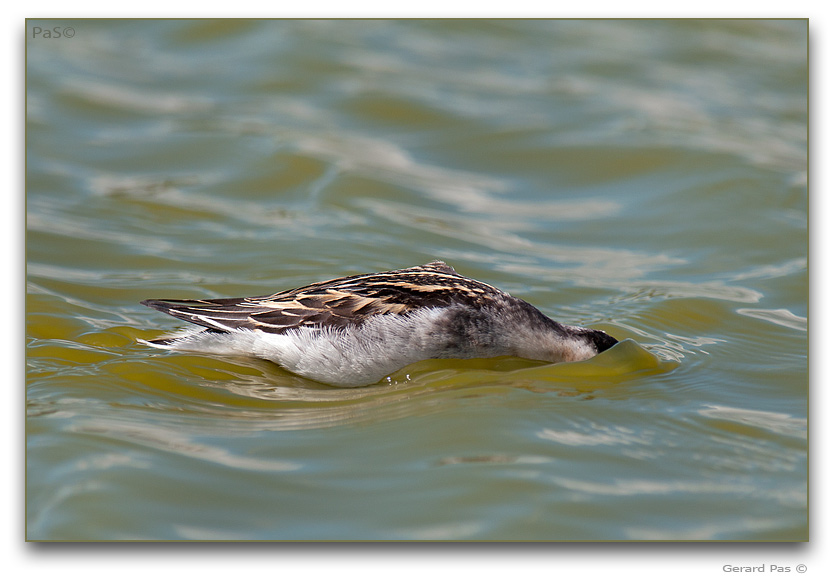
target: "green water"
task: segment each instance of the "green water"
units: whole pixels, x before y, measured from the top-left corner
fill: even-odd
[[[26,535],[29,540],[807,540],[807,253],[807,22],[799,21],[27,21]],[[411,266],[434,259],[525,299],[559,321],[601,328],[625,342],[591,361],[555,366],[520,360],[423,361],[365,389],[336,389],[301,379],[265,361],[163,353],[136,343],[178,327],[178,321],[139,305],[141,299],[258,295],[343,275]],[[74,29],[74,37],[35,37],[33,27]]]

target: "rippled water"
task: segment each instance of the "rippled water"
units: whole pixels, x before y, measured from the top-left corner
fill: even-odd
[[[29,21],[27,25],[27,537],[31,540],[214,539],[315,540],[807,540],[807,23],[803,21],[182,21]],[[556,365],[513,359],[419,362],[368,388],[337,389],[304,380],[262,360],[161,353],[136,343],[177,327],[177,321],[137,304],[146,298],[258,295],[342,275],[416,265],[434,259],[526,299],[557,320],[605,329],[624,343],[588,362]],[[34,26],[74,28],[73,38],[33,38]]]

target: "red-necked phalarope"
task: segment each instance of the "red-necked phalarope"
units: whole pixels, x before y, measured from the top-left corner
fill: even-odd
[[[484,283],[460,275],[444,262],[436,261],[421,266],[385,272],[344,277],[259,297],[191,300],[144,300],[142,304],[205,328],[196,331],[142,342],[163,349],[253,356],[270,360],[299,375],[333,385],[350,387],[375,383],[408,364],[429,358],[484,358],[507,355],[550,362],[586,360],[616,344],[617,340],[602,331],[557,323],[526,302]]]

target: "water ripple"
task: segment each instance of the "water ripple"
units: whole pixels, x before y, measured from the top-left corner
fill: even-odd
[[[197,442],[180,430],[166,428],[142,422],[128,423],[123,420],[111,420],[103,418],[79,420],[69,428],[70,432],[92,434],[119,440],[133,444],[138,444],[158,450],[172,453],[246,471],[273,472],[294,471],[300,469],[300,465],[294,462],[252,457],[243,457],[233,454],[229,449]]]
[[[806,317],[796,315],[786,309],[762,309],[743,308],[735,310],[740,314],[754,318],[764,320],[778,325],[797,330],[806,331],[808,322]]]

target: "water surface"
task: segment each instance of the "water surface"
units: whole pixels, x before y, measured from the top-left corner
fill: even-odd
[[[72,26],[73,38],[27,38],[27,538],[31,540],[807,540],[807,23],[803,21],[180,21],[42,21],[43,28]],[[302,379],[264,361],[157,352],[136,342],[178,327],[178,321],[139,305],[141,299],[258,295],[343,275],[417,265],[435,259],[525,299],[558,320],[603,329],[624,342],[589,362],[554,365],[508,358],[485,361],[423,361],[365,389],[336,389]]]

